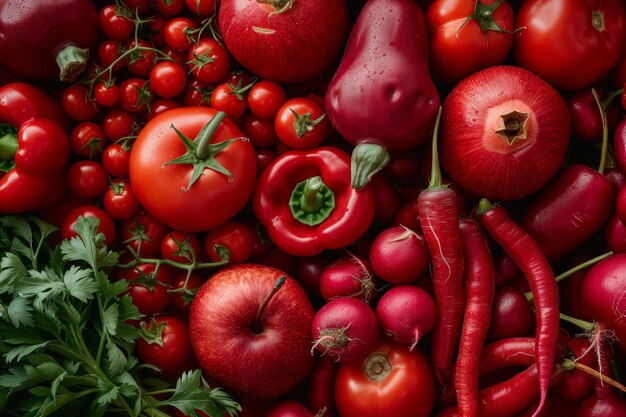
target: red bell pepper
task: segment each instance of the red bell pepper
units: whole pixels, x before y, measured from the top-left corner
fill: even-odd
[[[358,191],[351,187],[350,164],[350,156],[340,149],[328,146],[306,151],[290,151],[276,158],[262,173],[258,179],[252,202],[255,215],[266,228],[270,239],[283,251],[296,256],[313,256],[327,249],[335,249],[350,245],[365,233],[373,221],[375,202],[373,192],[369,185]]]
[[[34,211],[50,206],[61,199],[65,193],[65,172],[70,156],[70,146],[68,137],[64,128],[69,127],[69,122],[58,102],[54,98],[38,88],[26,83],[11,83],[0,88],[0,152],[0,213],[22,213]]]

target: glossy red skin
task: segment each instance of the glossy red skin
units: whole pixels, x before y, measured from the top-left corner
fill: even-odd
[[[466,301],[459,343],[459,352],[457,358],[454,380],[459,408],[465,417],[478,416],[478,381],[481,351],[488,333],[495,288],[495,267],[489,245],[484,231],[475,219],[464,218],[459,221],[459,228],[462,237],[465,261],[465,287]]]
[[[225,223],[211,230],[206,234],[204,242],[204,250],[210,260],[214,262],[220,261],[220,258],[215,249],[215,245],[221,245],[230,251],[230,258],[227,265],[232,265],[242,263],[248,260],[253,255],[254,238],[248,227],[241,222],[236,220],[230,220]]]
[[[323,417],[333,417],[337,416],[334,395],[334,387],[336,374],[338,367],[337,363],[327,358],[321,357],[317,357],[315,364],[308,376],[306,382],[304,404],[311,410],[317,410],[326,409]]]
[[[17,134],[18,146],[14,157],[15,167],[0,178],[0,212],[16,214],[39,210],[52,205],[59,201],[64,195],[66,191],[65,178],[65,170],[69,161],[70,151],[69,139],[61,127],[50,119],[38,118],[33,118],[18,126]]]
[[[614,156],[617,163],[622,169],[626,169],[626,120],[622,120],[617,126],[613,138],[612,145],[613,143]]]
[[[72,44],[82,48],[91,48],[95,46],[98,40],[98,20],[97,11],[92,0],[43,0],[35,2],[31,7],[26,7],[20,2],[5,1],[0,8],[0,56],[12,58],[3,60],[2,65],[7,71],[22,79],[29,80],[46,81],[59,80],[59,68],[54,60],[56,55],[65,45]]]
[[[103,205],[108,214],[115,220],[124,220],[129,218],[139,210],[140,206],[129,181],[127,178],[118,178],[111,180],[111,184],[107,188],[102,199]]]
[[[425,239],[412,230],[402,226],[396,226],[384,229],[376,235],[370,248],[369,259],[371,267],[376,275],[391,284],[408,284],[415,280],[426,271],[430,263],[430,255]]]
[[[619,253],[626,252],[626,226],[620,219],[616,212],[614,212],[607,221],[603,229],[604,250]]]
[[[375,293],[375,287],[377,280],[371,269],[367,258],[349,254],[340,257],[327,265],[321,272],[319,282],[320,292],[323,298],[328,301],[337,297],[347,296],[357,298],[367,302],[371,301]]]
[[[191,263],[192,260],[197,260],[201,257],[202,245],[199,237],[195,234],[187,233],[177,230],[173,230],[166,234],[161,241],[160,246],[160,253],[163,258],[182,263]]]
[[[561,397],[570,402],[580,402],[594,392],[594,377],[588,373],[578,369],[566,373],[565,380],[555,388],[555,392]],[[567,340],[566,344],[570,354],[570,359],[575,359],[580,363],[594,369],[597,369],[597,358],[593,349],[590,349],[590,341],[585,337],[574,337]]]
[[[173,316],[162,315],[155,317],[156,324],[165,323],[162,334],[162,346],[156,343],[149,343],[144,339],[140,337],[136,343],[137,351],[142,362],[154,365],[161,369],[165,373],[172,373],[181,370],[188,360],[192,353],[188,329],[185,322]],[[145,324],[149,330],[154,327],[152,321],[148,320]]]
[[[135,267],[127,269],[120,269],[118,272],[118,278],[127,280],[129,285],[128,293],[132,299],[133,304],[137,307],[138,311],[146,317],[165,312],[170,303],[172,296],[169,290],[172,285],[172,279],[171,275],[166,268],[160,267],[155,275],[156,267],[154,264],[143,263]],[[143,275],[148,275],[151,280],[149,287],[141,283],[132,281],[143,279]]]
[[[431,361],[435,370],[435,377],[439,386],[445,389],[450,382],[454,361],[454,357],[458,344],[462,323],[462,319],[465,302],[463,283],[464,269],[465,265],[462,239],[459,228],[459,214],[456,194],[452,189],[445,187],[428,188],[421,192],[418,198],[418,211],[422,233],[429,250],[431,261],[431,271],[435,300],[437,307],[437,321],[432,331],[432,348]]]
[[[536,240],[546,257],[550,260],[557,260],[580,246],[602,228],[614,209],[616,200],[616,191],[614,185],[603,175],[586,165],[580,164],[571,164],[564,170],[544,189],[535,196],[525,210],[520,220],[520,225]]]
[[[535,337],[518,337],[504,339],[486,344],[483,348],[481,354],[479,370],[479,375],[484,376],[489,374],[509,367],[522,366],[526,367],[534,364],[535,346]]]
[[[104,167],[98,162],[90,160],[79,160],[70,165],[67,174],[67,183],[70,191],[79,197],[87,199],[96,198],[102,196],[109,186],[110,179]]]
[[[482,31],[478,21],[473,18],[460,27],[474,11],[475,2],[462,0],[438,0],[431,3],[425,14],[429,31],[431,72],[437,80],[445,85],[452,86],[466,76],[481,69],[491,66],[502,64],[506,58],[513,44],[513,34],[500,32],[493,30]],[[492,15],[493,21],[505,31],[513,32],[514,26],[513,10],[505,0],[495,10]],[[493,4],[497,0],[480,1],[485,4]]]
[[[573,139],[588,142],[600,141],[602,138],[602,122],[599,109],[590,88],[585,88],[573,92],[565,97],[570,112],[572,125],[571,134]],[[598,94],[601,101],[603,98],[601,93]]]
[[[105,244],[110,248],[115,241],[117,234],[113,220],[104,210],[92,205],[81,205],[72,209],[65,217],[61,229],[62,239],[70,239],[78,235],[74,229],[79,217],[93,217],[99,220],[97,231],[97,233],[103,233]]]
[[[316,349],[321,355],[329,357],[339,363],[353,363],[362,360],[374,347],[378,341],[379,331],[377,316],[372,308],[364,301],[351,297],[338,297],[329,301],[318,310],[313,318],[311,329],[312,338]],[[344,343],[331,339],[323,338],[329,334],[334,337],[339,333],[347,338]]]
[[[620,0],[603,1],[593,0],[529,0],[523,4],[516,16],[515,27],[527,27],[517,33],[514,40],[513,55],[517,65],[530,70],[560,90],[572,90],[589,86],[610,72],[620,59],[626,43],[626,18]],[[604,31],[594,28],[592,18],[593,11],[600,11],[604,17]],[[567,30],[573,27],[577,30]]]
[[[283,400],[278,403],[267,412],[266,417],[316,417],[312,412],[299,402],[292,400]]]
[[[218,82],[227,75],[231,65],[229,53],[213,38],[201,38],[197,44],[192,45],[187,54],[187,67],[192,76],[199,81],[208,84],[213,84]],[[212,61],[202,65],[198,65],[196,56],[204,57]]]
[[[397,345],[382,339],[367,358],[357,363],[340,365],[335,379],[335,398],[338,412],[341,417],[377,417],[381,416],[408,417],[426,417],[430,415],[434,405],[436,393],[435,383],[427,357],[420,349],[415,349],[411,352],[403,345]],[[374,354],[382,355],[386,357],[391,365],[390,373],[379,382],[371,381],[363,371],[364,363]]]
[[[290,151],[274,159],[258,178],[252,202],[255,215],[266,228],[271,240],[280,248],[286,252],[296,256],[312,256],[320,253],[324,250],[342,248],[353,243],[364,234],[371,224],[374,216],[375,204],[372,189],[368,186],[359,191],[354,190],[350,184],[350,156],[337,148],[325,146],[307,151]],[[288,204],[292,191],[297,184],[317,175],[321,176],[323,182],[335,193],[335,208],[323,222],[315,226],[306,225],[295,219]]]
[[[430,76],[428,62],[428,37],[424,15],[418,5],[409,0],[377,0],[369,2],[363,7],[354,25],[343,56],[325,94],[325,109],[331,123],[340,135],[350,143],[371,142],[377,143],[392,151],[404,151],[415,148],[428,137],[432,131],[440,101],[439,94]]]
[[[510,66],[495,66],[477,72],[467,77],[455,86],[444,102],[439,135],[439,144],[441,163],[444,169],[456,184],[469,194],[501,201],[514,200],[530,195],[546,184],[557,172],[560,167],[569,143],[570,125],[570,115],[564,100],[549,84],[524,69]],[[517,139],[511,144],[494,132],[503,125],[501,115],[514,111],[530,114],[526,127],[527,139]]]
[[[39,118],[47,118],[53,120],[67,132],[69,132],[71,125],[69,118],[64,112],[58,99],[52,95],[47,91],[28,83],[22,82],[14,82],[0,87],[0,121],[10,124],[17,128],[30,119]]]
[[[314,310],[304,291],[294,279],[289,276],[267,305],[262,316],[263,331],[257,334],[252,329],[260,304],[272,289],[277,279],[285,273],[273,268],[255,264],[240,264],[217,271],[200,289],[192,302],[189,319],[189,326],[192,348],[202,369],[221,386],[233,393],[261,399],[277,397],[291,390],[306,377],[313,365],[313,357],[310,353],[311,345],[311,326]]]
[[[400,195],[395,185],[388,176],[382,173],[380,173],[371,178],[371,182],[376,204],[376,207],[373,222],[381,224],[387,224],[392,220],[402,204]]]
[[[247,202],[254,188],[256,176],[256,159],[252,145],[245,140],[236,140],[214,158],[232,174],[232,178],[213,170],[205,169],[204,174],[187,190],[193,166],[189,164],[168,165],[163,168],[163,164],[184,154],[185,150],[184,144],[171,127],[172,124],[188,137],[193,139],[204,125],[218,112],[213,109],[202,107],[173,109],[154,118],[143,128],[133,145],[130,157],[130,179],[138,199],[146,209],[160,221],[173,228],[189,232],[207,231],[225,222],[236,214]],[[243,138],[243,134],[229,119],[224,119],[211,139],[212,144],[236,138]],[[163,196],[167,196],[167,204],[164,204]]]
[[[218,17],[219,28],[228,51],[245,68],[263,79],[268,79],[282,83],[292,83],[309,81],[329,70],[343,50],[350,25],[349,13],[346,0],[300,0],[292,3],[292,7],[281,13],[276,13],[273,6],[252,0],[223,0],[219,6]],[[315,20],[315,30],[310,30],[310,23]],[[259,30],[275,31],[271,34],[260,33]]]
[[[522,337],[528,335],[533,325],[534,317],[532,313],[530,304],[521,291],[515,287],[511,286],[504,286],[496,289],[494,297],[491,318],[491,323],[489,329],[489,339],[493,341],[498,340],[515,337]]]
[[[510,256],[514,259],[524,274],[530,286],[534,299],[536,315],[536,356],[538,384],[541,397],[537,411],[538,413],[545,403],[553,370],[559,334],[560,321],[559,314],[559,294],[553,271],[550,264],[537,243],[526,231],[513,220],[502,206],[495,205],[480,214],[479,221],[498,245]]]
[[[626,352],[626,325],[624,319],[626,312],[626,254],[619,253],[592,266],[588,271],[581,284],[580,296],[584,319],[598,321],[606,327],[614,331],[617,338],[614,343],[622,352]]]
[[[128,219],[122,221],[119,227],[121,244],[124,249],[128,246],[140,255],[145,257],[159,254],[161,242],[165,236],[171,229],[156,219],[142,207],[141,209]]]

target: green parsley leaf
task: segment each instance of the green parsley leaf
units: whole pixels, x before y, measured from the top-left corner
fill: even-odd
[[[94,270],[116,266],[119,255],[115,252],[109,251],[105,244],[105,235],[97,232],[99,220],[93,217],[79,217],[74,228],[78,236],[74,237],[69,240],[64,240],[61,244],[61,250],[66,261],[85,261]]]

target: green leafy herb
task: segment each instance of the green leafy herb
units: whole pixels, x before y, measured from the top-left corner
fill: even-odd
[[[160,381],[158,391],[148,392],[142,383],[141,373],[151,366],[141,365],[132,353],[140,331],[128,322],[140,320],[141,316],[127,294],[128,284],[125,280],[111,281],[108,274],[117,265],[119,254],[106,248],[103,234],[97,232],[98,220],[94,218],[79,218],[75,229],[77,236],[54,247],[49,246],[46,238],[57,229],[35,217],[0,216],[0,375],[0,415],[32,417],[58,416],[67,417],[80,416],[99,417],[103,416],[164,417],[163,407],[175,407],[184,413],[196,417],[200,410],[210,415],[237,415],[242,407],[220,388],[210,388],[198,370],[182,374],[174,387]],[[157,386],[151,376],[151,387]]]

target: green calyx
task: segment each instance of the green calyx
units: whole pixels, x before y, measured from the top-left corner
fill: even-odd
[[[12,125],[6,124],[0,124],[0,172],[8,172],[15,167],[14,158],[18,148],[17,130]]]
[[[334,192],[324,184],[323,179],[317,175],[297,184],[292,192],[289,204],[293,217],[302,223],[310,226],[314,226],[319,224],[326,220],[335,207],[335,203]]]
[[[318,123],[319,124],[327,114],[323,114],[316,119],[312,120],[311,118],[312,114],[308,112],[304,114],[300,115],[294,110],[291,108],[289,108],[295,119],[293,123],[294,130],[299,138],[302,138],[308,132],[312,131]]]
[[[504,0],[498,0],[491,4],[485,4],[480,0],[476,0],[475,7],[473,13],[469,15],[457,30],[457,35],[469,21],[473,19],[477,21],[482,31],[485,32],[490,30],[502,33],[507,33],[511,34],[515,32],[507,30],[498,25],[494,19],[493,15],[495,11],[501,4]]]
[[[195,140],[192,140],[186,136],[173,125],[171,126],[183,143],[186,149],[186,153],[170,161],[166,162],[163,166],[174,164],[186,164],[193,165],[193,171],[187,187],[181,190],[188,191],[200,177],[206,168],[219,172],[232,179],[232,174],[226,168],[219,164],[215,158],[218,154],[227,148],[230,144],[240,138],[236,138],[216,143],[211,143],[211,140],[216,130],[226,116],[225,112],[218,112],[215,116],[208,121],[198,134]]]

